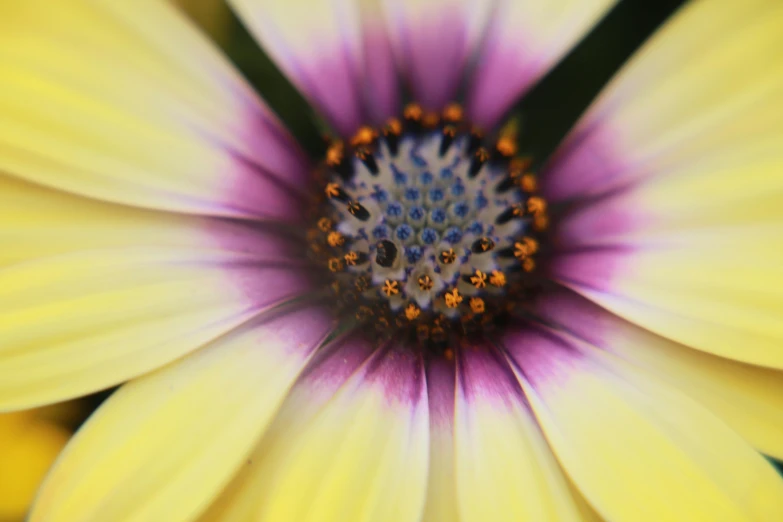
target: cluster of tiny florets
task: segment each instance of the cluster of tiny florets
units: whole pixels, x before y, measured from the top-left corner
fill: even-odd
[[[417,105],[407,105],[402,119],[391,119],[381,130],[363,126],[348,142],[333,141],[317,176],[322,184],[314,226],[307,232],[311,258],[324,265],[332,277],[331,285],[338,309],[384,332],[407,330],[424,342],[446,342],[452,334],[484,329],[529,291],[541,246],[541,234],[548,226],[547,202],[537,195],[536,177],[529,171],[530,161],[516,157],[517,145],[512,136],[501,136],[488,147],[482,134],[464,122],[461,106],[453,104],[439,114],[426,112]]]

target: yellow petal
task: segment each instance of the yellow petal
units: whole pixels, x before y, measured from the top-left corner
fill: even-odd
[[[22,521],[45,474],[60,451],[65,445],[70,434],[67,430],[53,423],[38,417],[33,410],[8,414],[0,414],[0,520],[10,522],[15,520]]]
[[[727,0],[708,0],[689,3],[650,40],[604,91],[575,129],[542,179],[548,198],[553,201],[605,192],[622,187],[642,178],[681,171],[693,162],[747,147],[761,139],[780,138],[779,122],[783,116],[783,41],[783,6],[776,0],[750,0],[746,2]],[[669,195],[676,199],[683,196],[678,193]]]
[[[572,138],[573,143],[548,173],[548,191],[557,198],[607,193],[563,220],[558,241],[565,250],[553,267],[556,278],[615,313],[675,341],[717,355],[757,365],[783,369],[783,322],[779,318],[783,303],[783,206],[783,138],[779,124],[783,117],[783,6],[777,1],[754,0],[749,3],[718,0],[693,3],[660,34],[611,87]]]
[[[0,237],[0,267],[35,258],[76,251],[133,246],[158,247],[181,247],[211,249],[218,248],[234,252],[254,252],[290,256],[293,252],[286,242],[275,236],[271,230],[235,222],[157,212],[110,204],[68,194],[0,174],[0,222],[4,223]]]
[[[455,472],[457,483],[457,500],[461,517],[465,522],[539,520],[578,521],[583,519],[563,473],[554,457],[521,394],[513,374],[504,361],[497,361],[488,347],[481,347],[476,352],[466,351],[460,360],[455,417]]]
[[[770,521],[783,519],[783,480],[769,463],[743,439],[705,408],[674,388],[655,379],[647,372],[573,339],[563,339],[551,333],[531,331],[507,337],[504,344],[519,368],[520,382],[551,447],[566,471],[591,505],[607,520],[636,522],[670,520]]]
[[[672,385],[707,407],[760,451],[783,460],[783,372],[745,364],[711,355],[679,345],[632,324],[574,294],[561,292],[543,297],[534,307],[538,315],[581,338],[655,374],[660,379]]]
[[[394,349],[377,353],[351,375],[358,354],[367,354],[368,348],[357,341],[349,341],[327,364],[330,370],[319,372],[318,365],[296,386],[256,451],[249,459],[233,497],[203,519],[224,521],[247,520],[271,522],[295,521],[302,522],[402,522],[420,520],[422,513],[426,487],[428,432],[427,402],[422,363],[407,349]],[[340,384],[335,394],[330,394],[336,380]]]
[[[307,281],[293,269],[264,264],[257,256],[242,256],[234,253],[200,249],[137,248],[86,251],[21,263],[0,271],[0,410],[22,408],[73,397],[111,386],[160,366],[192,350],[234,327],[261,310],[307,288]]]
[[[455,366],[453,362],[437,358],[429,362],[427,369],[427,386],[430,417],[430,432],[428,482],[423,522],[446,522],[459,520],[457,496],[457,485],[455,471],[454,430],[455,382]]]
[[[355,1],[344,2],[339,6],[329,0],[293,0],[285,2],[274,0],[228,0],[269,55],[276,59],[281,68],[339,132],[348,136],[364,123],[362,111],[362,87],[359,83],[363,65],[363,52],[359,8]]]
[[[168,3],[161,0],[141,0],[130,3],[89,0],[6,2],[0,7],[0,116],[0,170],[39,183],[101,199],[143,207],[229,216],[294,217],[300,201],[291,186],[307,177],[306,161],[279,123],[219,52]]]
[[[472,82],[468,94],[468,113],[474,123],[490,128],[508,111],[515,101],[539,79],[615,4],[617,0],[557,0],[537,1],[497,0],[494,8],[476,62],[477,66],[472,75]],[[490,7],[494,2],[484,1],[480,3]]]
[[[114,521],[119,522],[165,520],[185,522],[196,518],[240,466],[268,424],[298,374],[331,327],[331,319],[320,310],[305,309],[245,327],[162,369],[128,383],[108,399],[74,438],[45,482],[31,515],[31,522]]]

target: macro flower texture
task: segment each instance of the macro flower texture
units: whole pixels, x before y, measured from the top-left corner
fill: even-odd
[[[783,521],[783,480],[766,457],[783,460],[783,3],[778,0],[698,0],[685,3],[622,67],[543,165],[527,159],[505,114],[615,5],[611,0],[231,0],[230,5],[252,35],[333,131],[323,157],[311,157],[219,49],[175,8],[161,0],[25,0],[0,7],[0,412],[28,409],[119,386],[72,438],[45,480],[29,517],[30,522],[257,521],[271,522]]]

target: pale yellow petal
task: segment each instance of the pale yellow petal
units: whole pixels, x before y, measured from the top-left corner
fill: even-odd
[[[303,291],[309,285],[302,273],[278,264],[265,265],[258,256],[205,249],[136,247],[86,251],[45,258],[17,264],[0,270],[0,410],[23,408],[85,394],[114,385],[160,366],[194,349],[238,325],[262,309]]]
[[[565,250],[552,267],[556,278],[610,310],[654,332],[697,349],[752,364],[783,369],[783,321],[779,320],[783,302],[783,166],[783,59],[783,4],[777,1],[755,0],[748,2],[717,0],[692,3],[668,25],[618,78],[583,122],[543,180],[552,199],[604,194],[562,220],[558,242]]]
[[[330,367],[335,373],[319,372],[317,367],[296,386],[243,472],[243,481],[229,501],[206,516],[203,520],[280,522],[295,520],[301,522],[403,522],[420,520],[422,513],[426,487],[428,435],[427,399],[421,362],[407,349],[375,354],[352,374],[343,371],[352,371],[357,353],[367,354],[367,348],[354,342],[345,346],[340,360],[334,359],[328,364],[345,362],[346,368]],[[334,395],[330,395],[331,383],[343,381]]]
[[[655,374],[658,378],[672,385],[707,407],[760,451],[779,459],[783,459],[783,372],[745,364],[718,357],[677,344],[622,319],[571,293],[561,292],[543,297],[535,305],[536,314],[581,338]]]
[[[504,360],[498,360],[487,346],[474,351],[466,351],[460,360],[455,417],[455,472],[460,520],[467,522],[540,520],[579,521],[583,519],[565,476],[560,468],[524,400],[513,373]]]
[[[106,521],[121,522],[163,520],[184,522],[195,519],[240,467],[270,421],[301,369],[333,326],[328,314],[314,309],[303,309],[247,326],[164,368],[128,383],[108,399],[81,430],[59,460],[39,494],[30,520],[43,522]]]
[[[467,109],[472,122],[491,129],[520,97],[570,50],[616,2],[616,0],[549,0],[543,1],[497,0],[491,14],[476,60],[477,67],[471,74]],[[483,1],[482,5],[491,5],[491,1]]]
[[[293,250],[283,238],[274,234],[275,228],[245,225],[239,222],[150,211],[96,201],[88,198],[76,196],[0,174],[0,221],[3,225],[0,235],[0,267],[40,257],[85,250],[134,246],[155,247],[182,247],[225,250],[235,252],[274,254],[283,257],[293,255]]]
[[[701,0],[687,3],[643,48],[609,85],[576,127],[542,180],[551,200],[596,194],[623,187],[638,179],[680,172],[692,162],[732,153],[736,148],[746,149],[758,141],[781,137],[779,122],[783,115],[783,6],[778,0]],[[679,193],[669,195],[677,200],[685,195]]]
[[[300,201],[292,186],[308,177],[305,159],[276,119],[214,46],[165,0],[110,2],[98,0],[32,0],[24,2],[3,2],[0,8],[0,130],[0,170],[35,182],[110,201],[144,207],[219,215],[254,217],[295,217]]]
[[[337,130],[344,135],[350,135],[364,123],[362,103],[363,89],[360,83],[364,59],[358,0],[291,0],[284,2],[276,0],[228,0],[267,52],[274,58],[285,73]]]
[[[505,339],[504,343],[520,369],[520,382],[551,447],[567,473],[592,506],[607,520],[637,522],[671,520],[771,521],[783,519],[783,479],[768,462],[741,437],[707,409],[684,394],[654,378],[648,372],[573,339],[562,339],[552,333],[530,332]]]
[[[430,361],[427,370],[427,386],[430,417],[430,434],[427,497],[422,522],[448,522],[460,520],[458,512],[457,485],[455,470],[454,424],[455,390],[455,365],[453,361],[448,361],[444,358]]]

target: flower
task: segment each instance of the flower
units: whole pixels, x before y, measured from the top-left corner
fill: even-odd
[[[31,521],[215,520],[316,521],[417,520],[783,520],[783,482],[762,454],[783,458],[783,381],[781,256],[783,12],[777,0],[706,0],[691,3],[660,31],[609,85],[547,164],[536,173],[513,155],[525,147],[508,134],[494,136],[503,114],[609,7],[609,1],[489,2],[454,0],[359,2],[233,0],[231,5],[282,69],[339,134],[323,161],[313,163],[223,56],[166,3],[158,1],[27,0],[0,7],[0,212],[3,224],[0,255],[0,408],[14,411],[125,383],[97,411],[66,447],[38,496]],[[411,88],[416,103],[401,107],[397,69]],[[461,277],[478,271],[493,278],[480,289]],[[472,63],[464,105],[451,105]]]

